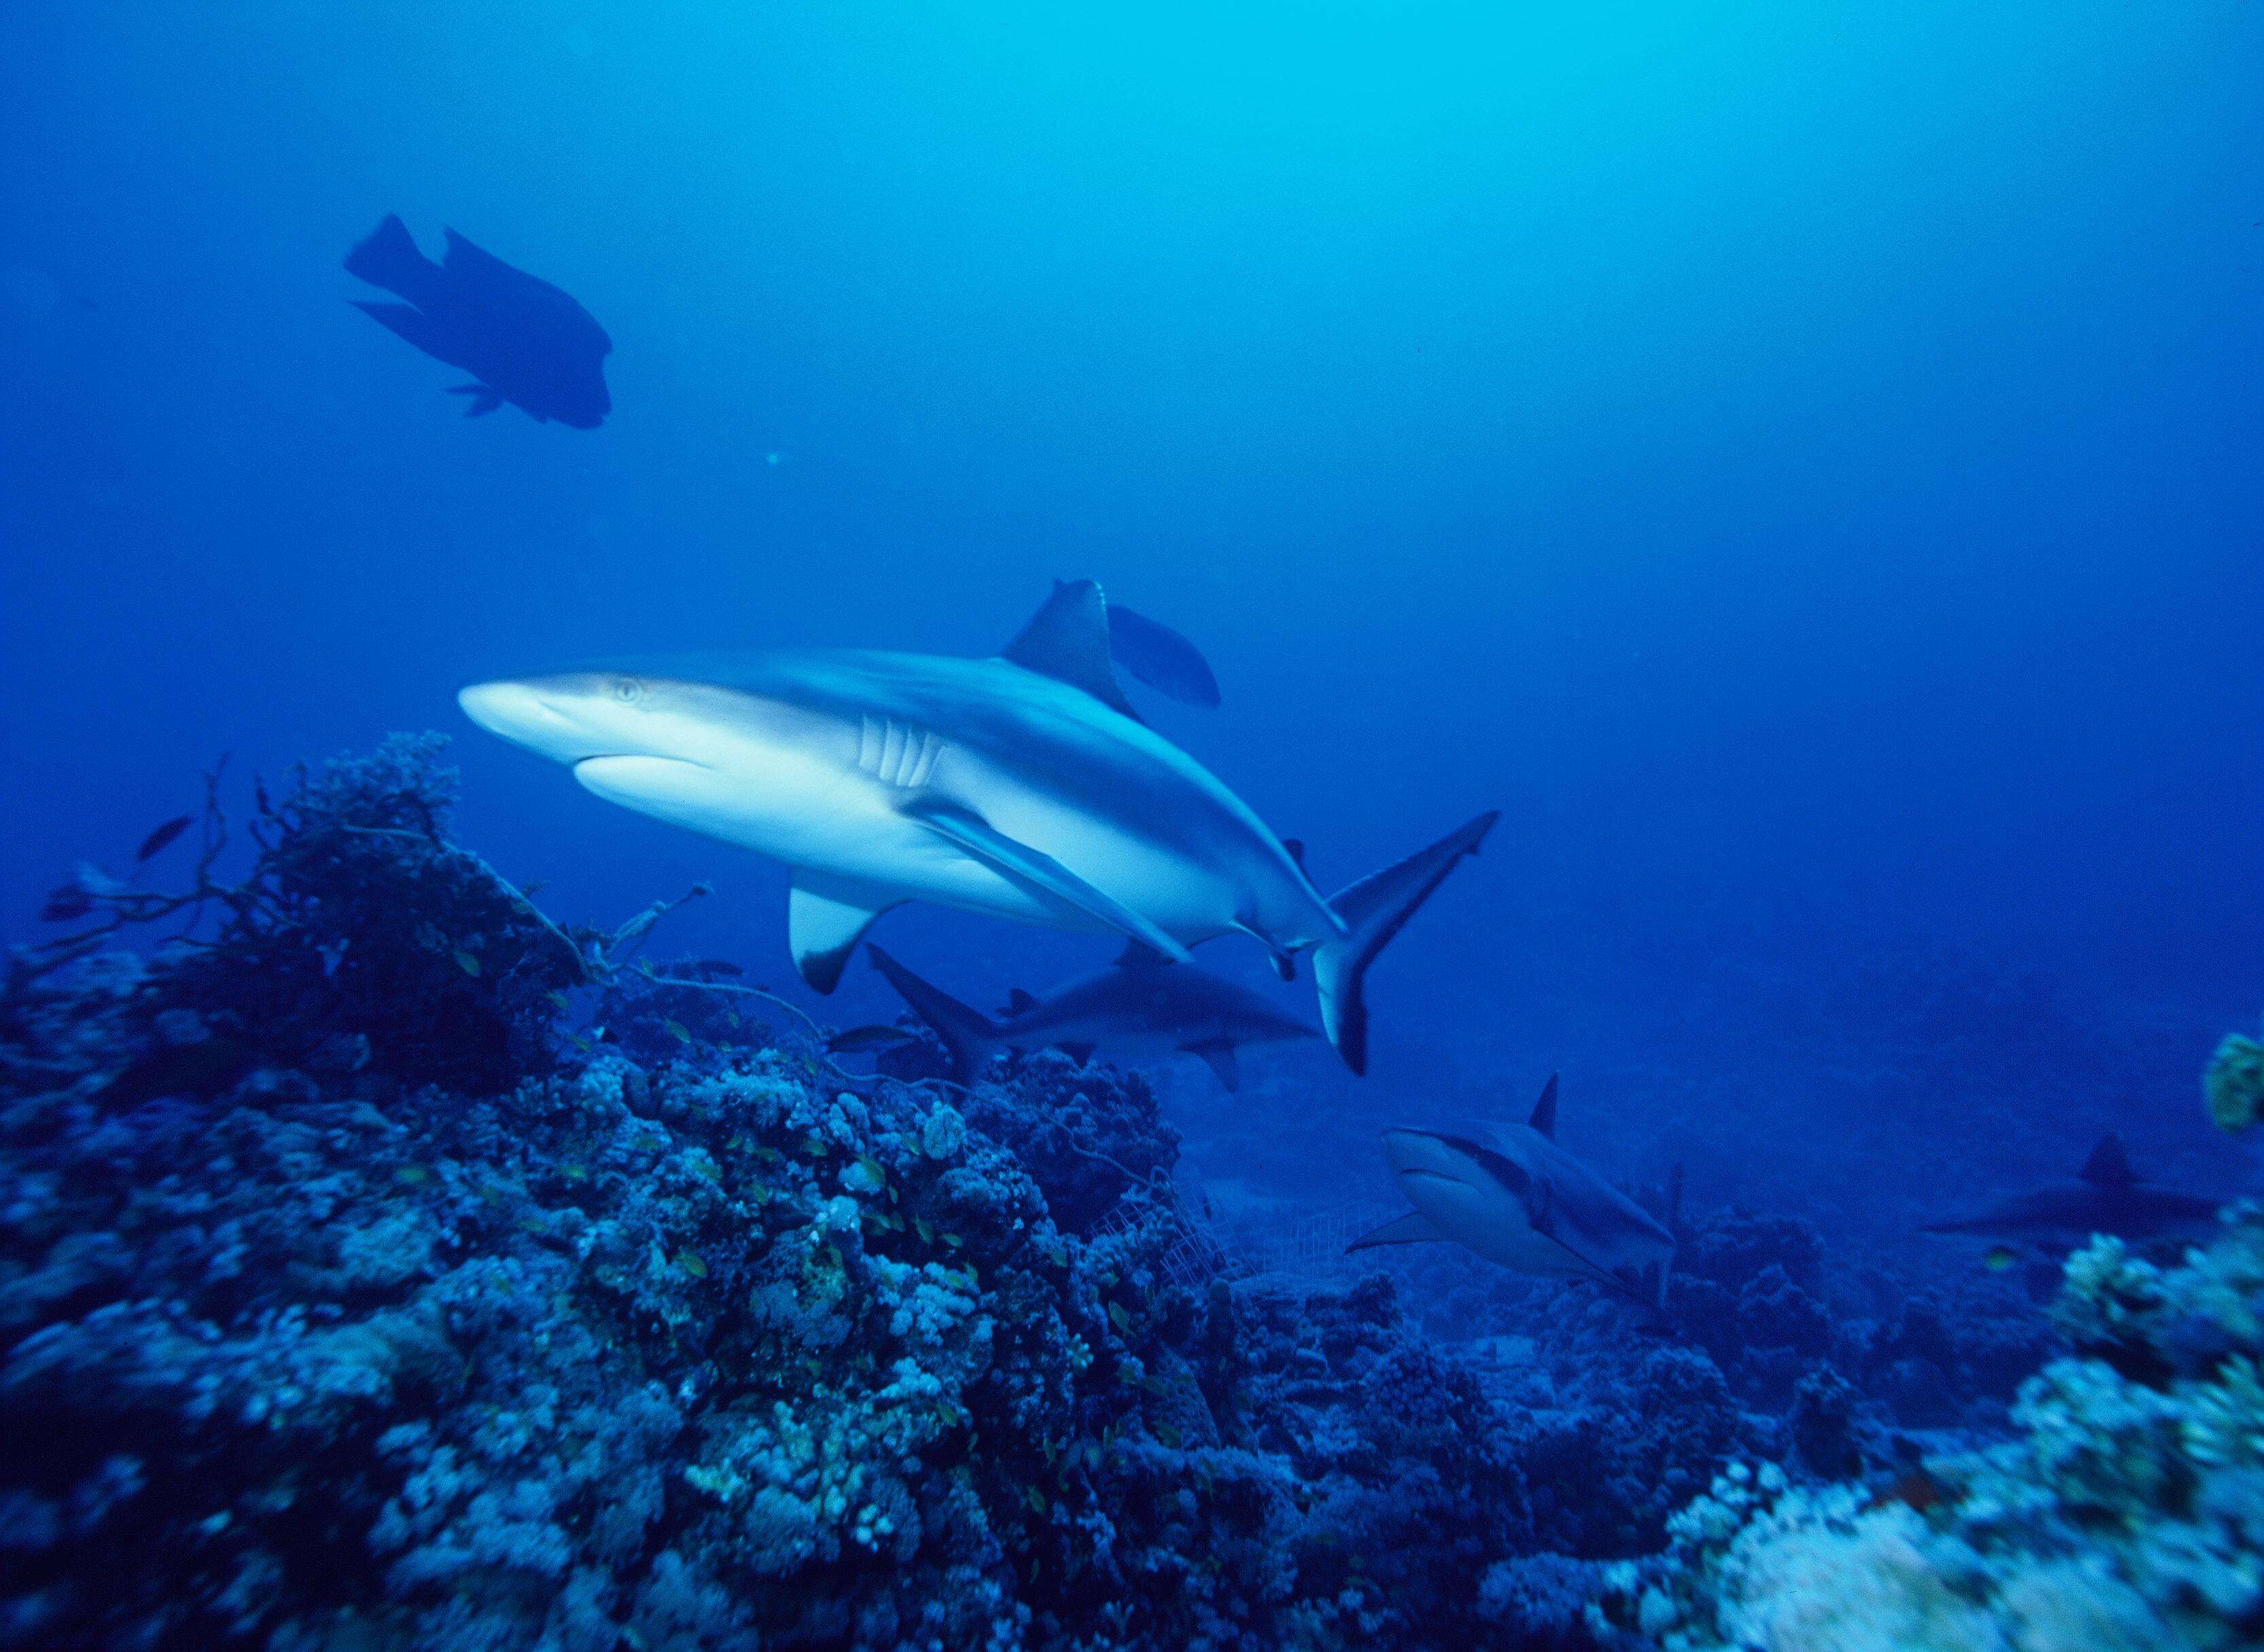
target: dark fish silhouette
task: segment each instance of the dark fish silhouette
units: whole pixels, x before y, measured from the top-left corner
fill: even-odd
[[[182,815],[165,822],[149,833],[135,852],[137,863],[149,860],[177,839],[192,824],[191,816]]]
[[[2119,1136],[2111,1132],[2100,1140],[2074,1182],[2014,1197],[1971,1216],[1927,1225],[1921,1230],[1929,1234],[1973,1236],[2060,1249],[2083,1244],[2096,1234],[2141,1240],[2205,1231],[2220,1202],[2206,1197],[2150,1185],[2134,1172]]]
[[[1278,1009],[1263,995],[1188,964],[1173,964],[1135,942],[1114,965],[1037,996],[1018,991],[997,1020],[932,987],[874,945],[866,948],[874,966],[945,1044],[961,1082],[970,1082],[997,1049],[1062,1048],[1081,1061],[1100,1047],[1121,1056],[1157,1059],[1185,1052],[1202,1058],[1230,1092],[1239,1083],[1236,1051],[1244,1045],[1315,1038],[1317,1030]]]
[[[476,375],[476,382],[452,388],[450,393],[469,396],[467,416],[478,417],[508,401],[541,422],[554,421],[579,429],[597,428],[611,409],[601,364],[613,344],[602,327],[568,293],[500,260],[449,228],[444,261],[435,264],[419,251],[398,215],[388,215],[371,235],[350,250],[344,264],[349,272],[408,301],[402,304],[353,301],[356,306],[424,353]]]

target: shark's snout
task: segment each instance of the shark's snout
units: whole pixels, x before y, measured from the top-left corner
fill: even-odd
[[[609,743],[586,716],[577,715],[572,697],[545,692],[540,685],[517,680],[503,679],[474,684],[459,692],[459,705],[474,722],[490,733],[569,765],[620,748]]]

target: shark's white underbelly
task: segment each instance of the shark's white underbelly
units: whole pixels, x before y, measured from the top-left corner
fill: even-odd
[[[904,779],[933,779],[939,754],[914,744],[889,747],[882,774],[814,757],[784,762],[773,754],[758,778],[687,761],[647,757],[599,757],[577,764],[575,777],[592,793],[680,827],[757,851],[796,869],[893,895],[1049,927],[1103,932],[1109,925],[987,864],[902,810],[915,788],[891,782]],[[1067,805],[1041,789],[984,777],[990,784],[956,788],[964,805],[1003,835],[1039,851],[1186,944],[1209,938],[1234,927],[1242,902],[1240,891],[1214,869],[1106,815]]]

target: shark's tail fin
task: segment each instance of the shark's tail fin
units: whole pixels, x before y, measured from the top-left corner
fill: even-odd
[[[1362,993],[1364,974],[1375,958],[1465,854],[1474,853],[1498,815],[1490,810],[1422,851],[1339,892],[1329,903],[1347,931],[1344,937],[1322,943],[1314,953],[1314,968],[1324,1032],[1347,1066],[1356,1074],[1365,1072],[1367,1055],[1367,1016]]]
[[[356,244],[345,256],[345,269],[358,279],[419,304],[428,293],[439,268],[420,252],[402,220],[396,214],[388,214],[368,237]]]
[[[988,1061],[998,1041],[998,1026],[978,1011],[937,989],[903,967],[877,946],[867,943],[867,951],[874,967],[903,998],[915,1013],[934,1031],[947,1048],[957,1082],[971,1083]]]

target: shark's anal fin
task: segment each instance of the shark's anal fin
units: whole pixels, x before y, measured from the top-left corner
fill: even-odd
[[[1369,1248],[1390,1245],[1447,1241],[1448,1235],[1440,1231],[1426,1215],[1419,1211],[1411,1211],[1355,1239],[1346,1249],[1346,1253]]]
[[[789,894],[789,944],[796,968],[809,986],[821,994],[830,994],[837,985],[853,948],[874,919],[900,902],[851,884],[797,874]]]
[[[992,869],[1144,944],[1177,963],[1187,961],[1190,955],[1182,945],[1152,922],[1084,880],[1044,852],[1003,834],[971,811],[939,798],[914,796],[899,806],[904,816],[924,825]]]
[[[1183,1046],[1185,1050],[1201,1058],[1211,1069],[1224,1089],[1231,1094],[1238,1089],[1238,1069],[1234,1045],[1222,1040]]]
[[[1002,652],[1002,657],[1014,664],[1077,688],[1125,716],[1140,721],[1114,676],[1107,605],[1099,585],[1089,580],[1057,583],[1053,594]]]
[[[2110,1132],[2101,1137],[2079,1173],[2080,1179],[2103,1190],[2131,1187],[2139,1179],[2131,1166],[2118,1133]]]
[[[1556,1133],[1558,1076],[1553,1073],[1548,1080],[1528,1119],[1529,1127],[1542,1135],[1553,1140]]]

